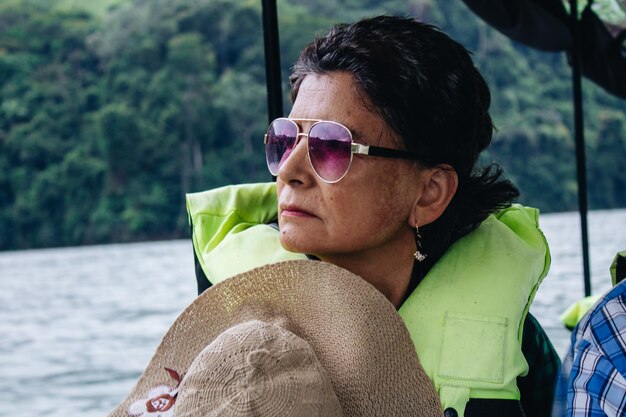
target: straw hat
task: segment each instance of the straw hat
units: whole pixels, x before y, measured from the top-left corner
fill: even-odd
[[[110,417],[134,416],[151,417],[259,416],[442,416],[441,405],[433,385],[421,367],[407,329],[391,303],[377,290],[363,279],[342,268],[320,261],[300,260],[267,265],[230,278],[212,287],[197,298],[176,320],[165,336],[148,366],[127,398],[111,413]]]

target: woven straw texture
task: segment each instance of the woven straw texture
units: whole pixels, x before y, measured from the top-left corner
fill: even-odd
[[[225,331],[196,357],[181,384],[175,407],[176,417],[214,416],[227,415],[234,417],[267,416],[320,417],[342,417],[342,408],[333,390],[332,383],[308,343],[279,325],[253,320],[236,326]]]
[[[361,278],[339,267],[319,261],[300,260],[267,265],[236,276],[212,287],[196,299],[177,319],[165,336],[150,363],[129,395],[109,416],[114,417],[127,417],[130,404],[143,398],[154,387],[167,383],[164,368],[172,369],[181,374],[186,373],[195,358],[224,331],[236,325],[252,320],[271,322],[286,317],[292,327],[291,331],[309,343],[328,375],[345,416],[442,416],[441,405],[432,383],[422,369],[407,330],[392,304],[377,290]]]

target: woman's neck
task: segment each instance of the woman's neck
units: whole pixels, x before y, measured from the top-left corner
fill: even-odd
[[[376,288],[397,308],[403,303],[412,275],[414,261],[413,254],[415,250],[415,241],[411,235],[409,239],[405,238],[391,244],[355,254],[338,254],[316,255],[323,261],[334,264],[350,271],[355,274],[360,276]]]

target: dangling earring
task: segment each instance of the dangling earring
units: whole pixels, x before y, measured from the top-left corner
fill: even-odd
[[[423,248],[422,247],[421,240],[422,238],[420,234],[418,227],[416,223],[416,241],[417,249],[413,255],[415,259],[419,262],[421,262],[425,260],[428,254],[422,253]]]

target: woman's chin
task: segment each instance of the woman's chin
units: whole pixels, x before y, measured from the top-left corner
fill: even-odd
[[[281,230],[280,237],[280,241],[281,245],[285,250],[296,253],[300,253],[313,254],[315,250],[315,245],[311,241],[310,236],[307,238],[306,234],[302,233],[291,233],[287,231]]]

